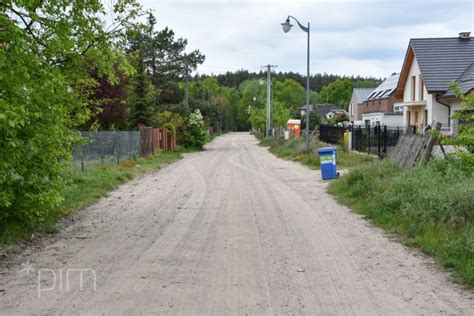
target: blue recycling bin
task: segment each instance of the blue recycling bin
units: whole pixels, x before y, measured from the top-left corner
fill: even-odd
[[[320,158],[320,166],[322,178],[324,180],[333,179],[337,178],[338,175],[336,165],[336,148],[330,147],[323,147],[325,148],[320,148],[318,151]]]

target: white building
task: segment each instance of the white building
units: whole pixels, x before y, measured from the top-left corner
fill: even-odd
[[[455,97],[453,91],[448,87],[452,81],[457,82],[465,94],[469,94],[474,88],[474,41],[467,31],[458,37],[448,38],[433,38],[411,39],[409,43],[397,88],[397,97],[404,101],[395,104],[395,107],[403,107],[403,119],[404,125],[415,125],[419,131],[423,131],[426,126],[431,125],[434,120],[441,122],[443,126],[452,126],[457,124],[449,117],[461,107],[461,101]]]
[[[403,113],[385,112],[375,112],[371,113],[362,114],[362,124],[357,125],[366,125],[375,126],[379,125],[394,126],[403,126]]]

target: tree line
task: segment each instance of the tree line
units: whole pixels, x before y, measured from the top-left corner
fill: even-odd
[[[319,92],[322,88],[339,79],[348,78],[352,83],[354,88],[368,88],[375,87],[383,81],[383,78],[366,77],[356,76],[344,77],[339,75],[323,73],[323,74],[318,73],[310,75],[310,89]],[[223,74],[213,75],[202,75],[196,74],[195,79],[210,77],[215,77],[220,85],[231,87],[237,87],[245,81],[250,80],[263,78],[267,75],[263,71],[255,72],[250,72],[247,70],[242,69],[234,72],[229,71]],[[287,79],[292,79],[304,87],[306,87],[306,76],[299,73],[291,72],[280,72],[282,71],[271,74],[274,78],[280,81]]]
[[[143,9],[136,0],[119,0],[105,3],[100,0],[79,0],[33,1],[5,0],[0,3],[0,233],[13,223],[20,225],[35,225],[51,217],[62,200],[61,191],[67,179],[65,175],[74,145],[81,141],[77,130],[136,130],[139,124],[166,128],[177,132],[179,144],[202,147],[208,128],[218,132],[254,129],[261,132],[263,126],[266,89],[261,83],[262,73],[237,72],[220,75],[191,76],[205,60],[205,55],[198,50],[187,50],[187,39],[177,37],[170,28],[158,29],[155,15]],[[304,77],[295,73],[276,73],[272,83],[273,121],[275,126],[284,126],[288,117],[298,117],[300,106],[305,103]],[[334,102],[344,107],[353,85],[376,85],[378,79],[346,78],[323,74],[312,76],[311,100],[315,101]]]

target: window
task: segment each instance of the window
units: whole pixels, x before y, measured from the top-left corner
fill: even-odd
[[[424,98],[424,81],[421,75],[419,75],[419,83],[420,87],[419,94],[420,98],[419,98],[421,102]]]
[[[416,76],[412,76],[411,79],[411,100],[414,101],[416,100]]]
[[[424,110],[424,126],[428,126],[429,125],[428,120],[428,110]]]

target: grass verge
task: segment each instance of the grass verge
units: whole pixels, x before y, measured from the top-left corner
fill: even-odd
[[[452,271],[455,281],[466,284],[469,288],[474,288],[474,176],[471,169],[462,160],[448,159],[431,161],[426,167],[416,167],[409,170],[401,170],[388,160],[382,161],[375,161],[355,167],[346,175],[331,183],[328,189],[340,202],[352,208],[359,213],[364,215],[377,225],[389,231],[395,232],[404,237],[407,245],[420,247],[423,251],[437,258],[442,266]]]
[[[127,160],[118,165],[112,164],[89,166],[83,172],[75,170],[71,170],[65,173],[66,184],[62,192],[64,199],[56,210],[50,213],[50,215],[43,223],[34,226],[17,223],[16,222],[6,223],[3,230],[0,235],[0,249],[10,244],[17,242],[22,239],[26,239],[34,237],[34,232],[47,233],[56,233],[57,229],[55,225],[57,221],[75,211],[86,207],[92,204],[102,197],[122,184],[141,174],[159,169],[182,158],[183,153],[199,151],[199,149],[178,147],[175,151],[163,152],[158,155],[146,158],[139,158],[135,160]]]
[[[265,138],[261,140],[260,145],[269,147],[270,152],[279,157],[289,160],[298,161],[307,166],[313,169],[319,169],[320,165],[320,160],[318,154],[314,152],[317,148],[332,146],[318,141],[319,140],[313,139],[310,143],[310,153],[306,155],[306,146],[304,138],[295,138],[285,141],[283,137],[276,137],[274,138]],[[355,153],[345,150],[343,146],[339,145],[337,147],[336,159],[338,168],[346,168],[355,166],[373,160],[374,157],[364,154]]]

